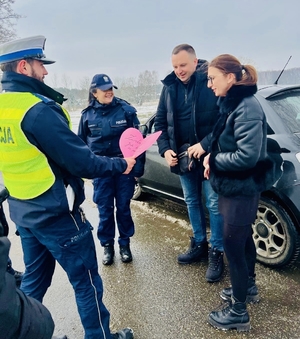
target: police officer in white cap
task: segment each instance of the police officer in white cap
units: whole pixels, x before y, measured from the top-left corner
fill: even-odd
[[[79,313],[85,333],[84,339],[133,339],[133,333],[130,327],[111,334],[109,326],[111,316],[102,301],[103,291],[102,281],[99,275],[94,242],[90,224],[86,219],[80,206],[84,200],[83,180],[79,178],[93,178],[105,175],[129,173],[136,162],[131,158],[106,158],[93,154],[80,138],[71,131],[69,114],[61,105],[65,98],[42,81],[48,73],[44,65],[54,63],[44,55],[45,36],[36,36],[7,43],[0,46],[0,62],[3,73],[2,82],[3,92],[0,96],[0,170],[3,175],[4,183],[10,193],[8,200],[11,219],[16,225],[21,238],[26,270],[21,284],[21,291],[41,302],[51,282],[56,260],[66,272],[74,290]],[[72,191],[72,199],[68,199],[66,191]]]

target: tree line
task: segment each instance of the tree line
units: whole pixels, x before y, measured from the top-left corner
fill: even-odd
[[[140,73],[137,78],[132,77],[126,78],[115,78],[114,83],[118,86],[118,90],[115,90],[115,95],[126,100],[131,104],[140,106],[146,102],[157,102],[159,98],[162,87],[162,83],[158,78],[157,71],[149,71],[147,70]],[[76,89],[68,88],[68,86],[65,87],[55,88],[60,92],[64,94],[68,99],[65,104],[68,109],[73,110],[79,109],[85,107],[87,104],[88,92],[90,81],[86,79],[82,83],[81,89]],[[283,72],[278,81],[278,85],[289,85],[300,84],[300,68],[290,68],[292,69],[287,69]],[[281,71],[274,70],[272,71],[258,71],[258,86],[274,84],[278,77]]]
[[[158,73],[155,71],[146,71],[142,72],[136,77],[123,78],[121,77],[114,79],[114,83],[118,85],[118,90],[115,92],[116,96],[126,100],[133,105],[141,105],[146,102],[158,101],[162,87],[162,83],[158,80]],[[87,104],[88,92],[91,79],[84,77],[80,82],[79,88],[73,88],[71,79],[64,73],[61,77],[60,82],[62,86],[58,88],[58,77],[55,73],[52,77],[53,88],[65,95],[68,99],[64,105],[70,110],[75,110],[84,108]],[[14,12],[11,6],[16,0],[0,0],[0,44],[16,38],[15,25],[17,20],[23,16]],[[279,79],[278,84],[300,84],[300,68],[292,68],[284,71]],[[258,85],[262,85],[273,84],[278,78],[280,71],[258,71]]]
[[[161,85],[156,71],[147,71],[142,72],[136,77],[119,77],[114,79],[114,84],[119,88],[114,91],[116,96],[121,98],[127,101],[131,104],[140,106],[147,102],[155,102],[158,100],[162,85]],[[59,92],[63,94],[68,99],[64,104],[65,107],[70,110],[74,110],[81,109],[87,106],[88,102],[88,98],[89,88],[91,81],[87,76],[79,81],[79,88],[72,88],[72,83],[67,76],[63,75],[63,87],[59,87],[55,86],[55,80],[52,87]]]

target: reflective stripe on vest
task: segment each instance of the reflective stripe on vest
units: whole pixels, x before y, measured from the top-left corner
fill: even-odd
[[[11,196],[20,199],[29,199],[37,197],[49,189],[55,181],[55,177],[48,163],[47,157],[35,146],[30,143],[21,129],[21,123],[28,110],[38,103],[42,101],[42,99],[30,93],[9,92],[0,94],[0,171],[2,171],[5,186],[8,188]],[[67,115],[68,122],[70,117]]]

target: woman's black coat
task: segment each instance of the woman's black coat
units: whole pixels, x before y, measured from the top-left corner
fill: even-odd
[[[212,134],[210,162],[210,181],[214,190],[218,193],[225,196],[250,195],[260,192],[266,189],[274,183],[273,172],[273,162],[268,158],[267,151],[267,124],[264,112],[260,104],[254,95],[257,90],[256,85],[252,86],[233,86],[228,92],[226,96],[219,99],[220,115]]]

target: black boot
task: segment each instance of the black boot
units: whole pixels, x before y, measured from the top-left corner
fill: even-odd
[[[114,246],[110,244],[106,244],[108,245],[104,245],[104,253],[102,261],[103,265],[111,265],[113,264],[114,256]]]
[[[231,303],[225,305],[223,309],[219,311],[212,311],[209,316],[208,321],[211,325],[219,329],[225,330],[234,329],[238,331],[250,331],[250,324],[249,315],[246,306],[246,302],[240,302],[233,297]]]
[[[249,303],[257,303],[261,300],[260,299],[258,292],[258,289],[255,283],[255,276],[253,277],[249,277],[247,287],[247,293],[246,302]],[[227,301],[231,301],[232,293],[232,287],[228,287],[230,288],[225,288],[221,291],[220,296],[223,300]]]
[[[130,328],[126,328],[122,330],[121,330],[116,333],[112,334],[114,333],[110,334],[112,335],[112,339],[132,339],[134,338],[133,334],[133,330]]]
[[[19,288],[21,284],[23,277],[24,273],[16,270],[12,268],[12,267],[9,263],[7,266],[7,273],[8,273],[14,276],[16,284],[17,287]]]
[[[224,253],[220,251],[215,248],[211,248],[209,251],[208,258],[209,262],[208,264],[208,268],[206,274],[206,280],[209,282],[216,282],[220,280],[223,272],[224,270],[224,264],[223,257]]]
[[[187,252],[178,256],[178,263],[181,264],[190,264],[192,263],[201,261],[201,259],[207,259],[208,253],[208,244],[206,241],[196,245],[195,240],[192,236],[190,239],[191,240],[190,245],[190,246]]]
[[[132,254],[130,249],[130,245],[128,244],[129,245],[121,246],[120,247],[120,254],[122,262],[127,263],[131,262],[132,260]]]

